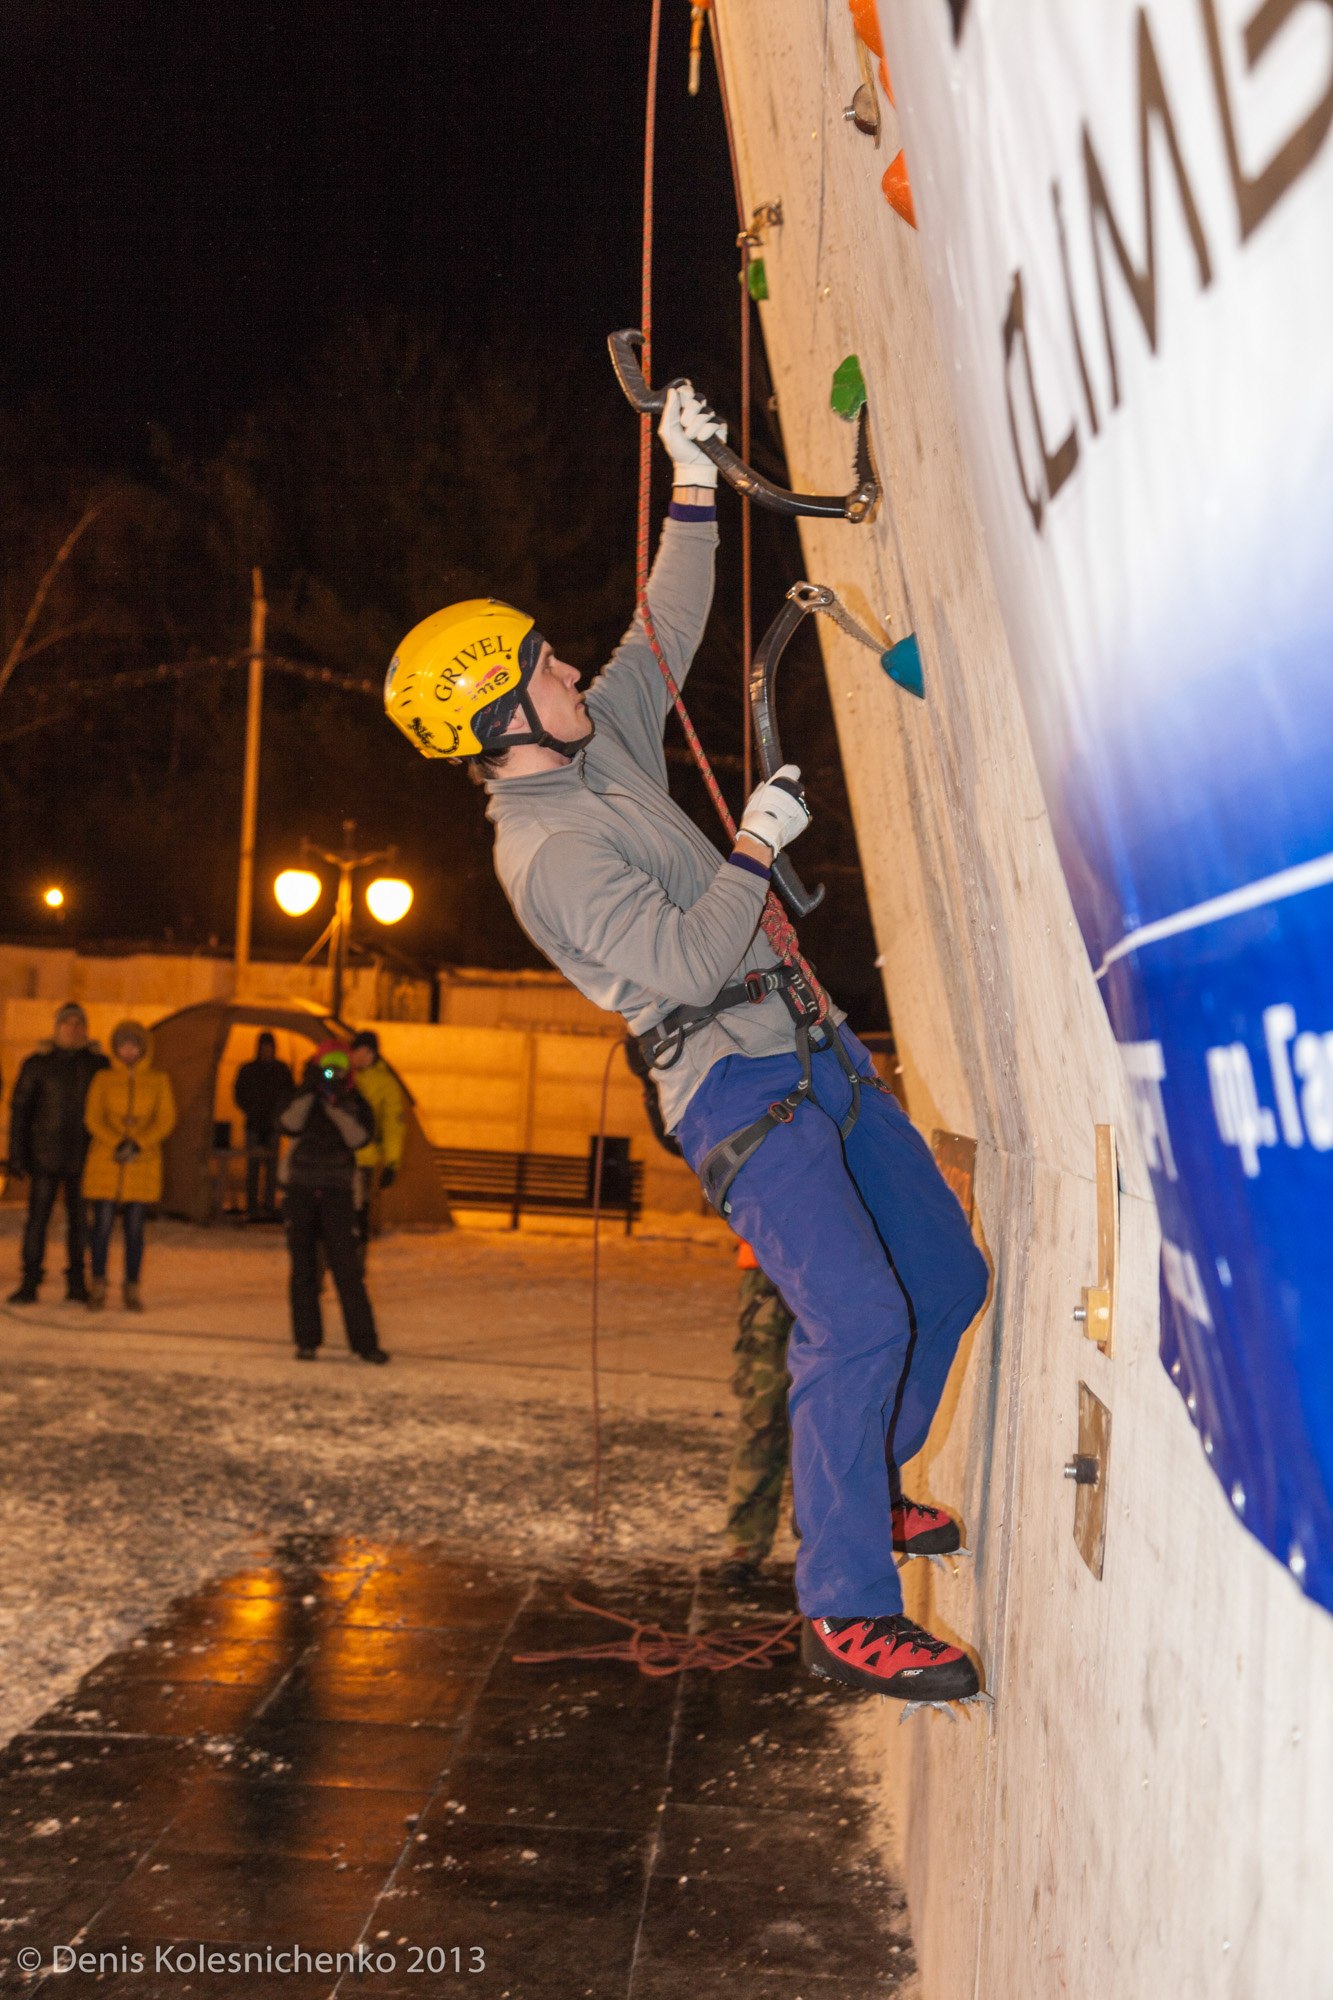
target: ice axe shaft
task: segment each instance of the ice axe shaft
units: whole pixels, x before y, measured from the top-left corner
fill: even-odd
[[[768,510],[788,517],[809,516],[846,519],[856,524],[870,520],[881,493],[871,460],[865,408],[858,418],[856,453],[857,486],[845,496],[825,496],[797,493],[779,487],[744,462],[726,443],[717,438],[701,441],[701,449],[735,490]],[[669,388],[682,386],[683,378],[675,378],[663,387],[651,389],[643,374],[639,358],[644,336],[637,329],[623,329],[608,336],[608,346],[617,378],[628,401],[641,415],[661,414]]]
[[[775,676],[786,646],[808,612],[817,608],[821,596],[832,598],[818,586],[805,586],[803,596],[789,595],[765,633],[752,659],[748,692],[761,772],[765,780],[772,779],[785,761],[780,742],[775,705]],[[770,877],[789,910],[797,917],[807,916],[821,903],[826,892],[822,883],[807,891],[786,852],[775,855]]]

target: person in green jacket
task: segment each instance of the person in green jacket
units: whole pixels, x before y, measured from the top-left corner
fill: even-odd
[[[375,1122],[374,1138],[357,1151],[357,1233],[363,1257],[371,1234],[376,1196],[393,1184],[402,1161],[406,1130],[406,1096],[395,1075],[380,1055],[378,1037],[374,1030],[360,1030],[350,1045],[350,1062],[356,1088],[373,1111]]]

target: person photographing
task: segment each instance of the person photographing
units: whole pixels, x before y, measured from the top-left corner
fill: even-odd
[[[297,1360],[313,1361],[323,1340],[319,1259],[321,1246],[336,1287],[349,1347],[364,1362],[383,1365],[390,1358],[380,1344],[358,1252],[355,1219],[356,1152],[374,1137],[374,1114],[356,1088],[346,1048],[333,1042],[323,1045],[307,1063],[299,1091],[279,1117],[279,1128],[295,1141],[281,1167],[290,1264],[289,1289],[292,1328]]]

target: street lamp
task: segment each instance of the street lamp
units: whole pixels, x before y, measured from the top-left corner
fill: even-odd
[[[395,856],[395,847],[359,854],[352,847],[357,822],[349,819],[343,822],[343,848],[337,852],[327,851],[304,839],[301,852],[338,870],[339,879],[333,917],[304,959],[309,963],[328,942],[331,990],[331,1014],[340,1017],[353,909],[352,878],[358,872]],[[370,882],[365,899],[373,917],[385,925],[400,921],[413,902],[413,888],[402,879],[383,877]],[[298,916],[313,908],[323,890],[319,877],[306,869],[287,869],[275,881],[275,896],[285,913]]]
[[[286,869],[277,876],[274,885],[275,898],[284,913],[296,917],[306,914],[318,901],[322,891],[321,879],[311,871],[299,869]]]
[[[366,889],[366,903],[373,917],[381,924],[389,926],[401,920],[410,910],[414,895],[411,885],[399,878],[381,877],[371,882]]]
[[[42,901],[47,908],[53,912],[63,912],[66,900],[64,891],[58,886],[52,885],[45,890],[42,895]]]

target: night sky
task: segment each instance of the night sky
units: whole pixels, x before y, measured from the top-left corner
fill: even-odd
[[[646,6],[560,8],[479,0],[211,8],[175,1],[117,0],[115,7],[22,1],[6,8],[3,244],[8,283],[0,340],[0,391],[8,401],[37,391],[52,398],[103,459],[140,464],[150,423],[164,425],[185,448],[206,452],[337,325],[386,305],[443,312],[465,341],[526,324],[553,347],[600,356],[608,329],[637,319]],[[736,232],[724,136],[711,70],[697,100],[684,93],[688,5],[670,0],[665,10],[659,153],[657,317],[660,355],[672,370],[701,365],[731,338]]]
[[[171,1],[11,0],[0,33],[7,92],[0,233],[6,311],[0,317],[0,411],[42,410],[78,461],[97,471],[150,482],[163,436],[183,459],[204,460],[301,373],[332,335],[377,314],[436,315],[462,357],[517,343],[530,376],[559,382],[569,448],[559,466],[530,472],[557,514],[571,463],[591,488],[608,571],[633,550],[632,422],[604,359],[607,331],[638,320],[642,125],[648,10],[644,0],[612,8],[449,0],[214,8]],[[335,798],[284,779],[281,701],[265,745],[256,918],[258,945],[291,950],[291,935],[268,905],[267,881],[301,830],[327,841],[350,810],[369,841],[397,840],[423,895],[396,942],[423,963],[461,957],[532,963],[490,880],[479,804],[455,773],[398,769],[407,747],[349,696],[337,722],[366,745]],[[693,373],[724,408],[737,380],[735,205],[711,57],[698,99],[686,95],[687,0],[665,0],[658,146],[655,374]],[[49,760],[9,765],[11,860],[0,924],[10,936],[30,931],[31,889],[45,867],[71,874],[84,937],[229,937],[239,759],[200,780],[217,851],[200,859],[211,886],[192,916],[151,895],[152,859],[118,850],[114,808],[81,831],[79,792],[52,798]],[[855,988],[874,999],[863,898],[847,867],[810,940],[833,973],[843,939],[854,940]],[[801,562],[793,534],[766,521],[757,529],[760,628]],[[715,655],[735,639],[737,508],[726,495]],[[709,672],[735,687],[703,706],[727,711],[716,747],[738,750],[739,670],[733,645]],[[624,422],[620,456],[579,451],[582,425]],[[237,674],[217,726],[238,749],[244,697]],[[191,635],[198,648],[224,650],[244,642],[240,589],[235,630]],[[813,726],[837,775],[826,713]],[[0,707],[33,694],[16,676]],[[84,748],[95,754],[97,720],[83,718]],[[385,661],[367,657],[360,671],[378,678]]]

